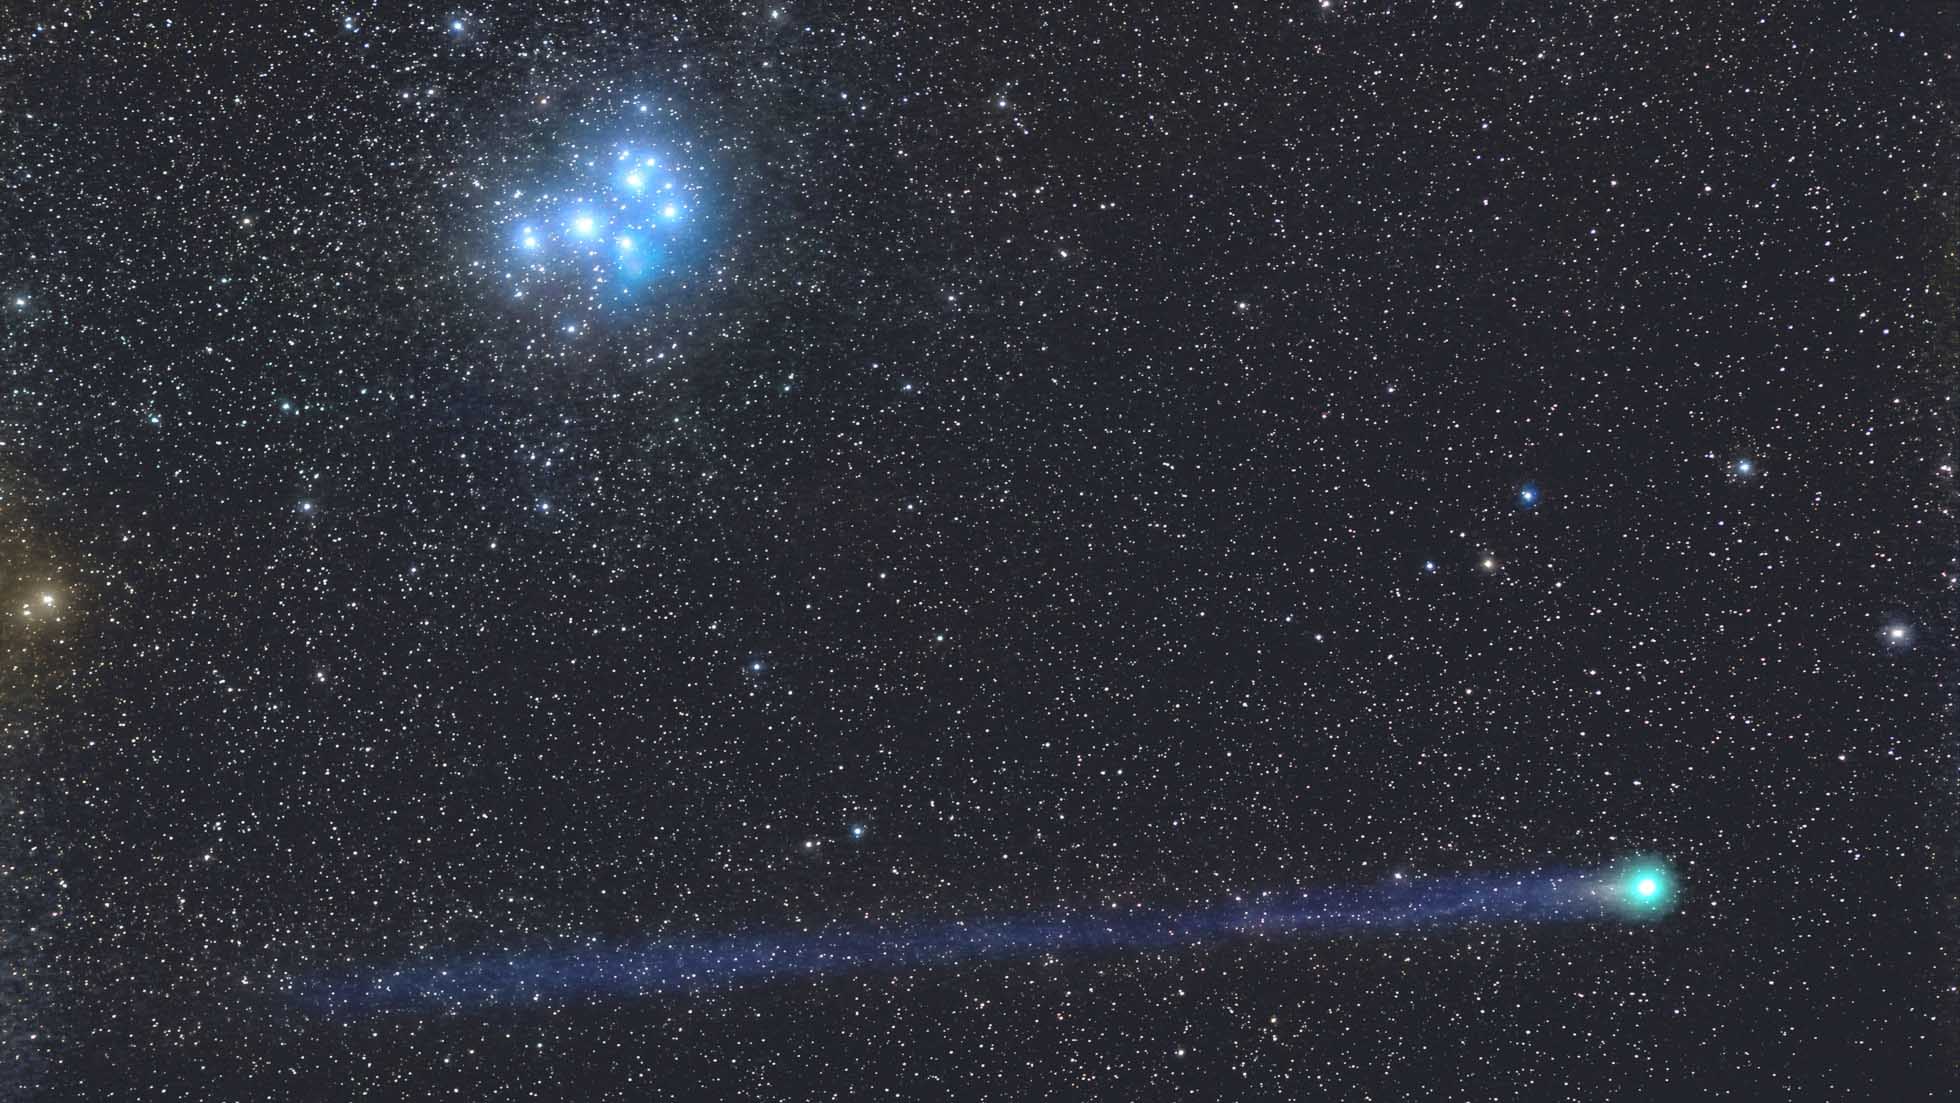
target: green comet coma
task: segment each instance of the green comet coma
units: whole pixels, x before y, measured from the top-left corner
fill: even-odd
[[[1669,879],[1663,869],[1653,866],[1636,866],[1629,870],[1624,877],[1622,889],[1626,901],[1636,909],[1645,910],[1658,909],[1666,904],[1670,895]]]

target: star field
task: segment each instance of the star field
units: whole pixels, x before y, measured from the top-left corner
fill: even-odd
[[[32,5],[0,27],[0,803],[7,1091],[54,1100],[1525,1099],[1919,1099],[1960,1061],[1951,724],[1956,268],[1955,27],[1940,6],[1385,3],[724,6],[565,2],[530,6]],[[1216,916],[1260,900],[1395,890],[1449,902],[1450,924],[1325,927],[1309,938],[1132,938],[978,954],[974,929],[1044,933],[1031,916]],[[578,963],[552,1000],[318,1014],[309,984],[397,972],[441,996],[453,962]],[[1453,888],[1558,869],[1609,870],[1617,905],[1549,921]],[[572,983],[621,946],[675,975],[645,990]],[[734,955],[696,984],[687,940],[805,957],[802,972]],[[930,932],[854,944],[877,968],[818,968],[832,932]]]

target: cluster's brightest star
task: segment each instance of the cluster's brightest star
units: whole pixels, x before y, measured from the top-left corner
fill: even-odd
[[[1526,509],[1533,509],[1540,501],[1540,492],[1534,484],[1526,484],[1518,490],[1517,499],[1520,507]]]

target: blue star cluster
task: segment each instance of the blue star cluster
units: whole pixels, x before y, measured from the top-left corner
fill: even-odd
[[[516,188],[494,204],[493,230],[503,243],[502,276],[512,301],[528,301],[564,311],[622,306],[658,293],[662,281],[678,278],[701,257],[704,198],[701,174],[685,161],[652,145],[621,142],[596,153],[575,145],[561,174]],[[577,333],[579,322],[564,322],[568,332]]]

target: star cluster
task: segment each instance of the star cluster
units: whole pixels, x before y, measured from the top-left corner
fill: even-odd
[[[674,278],[699,257],[702,245],[691,223],[699,223],[703,202],[699,188],[684,164],[645,149],[622,145],[581,159],[575,146],[566,183],[514,190],[499,202],[495,228],[507,238],[510,252],[503,275],[513,300],[528,300],[564,311],[586,312],[658,293],[660,281]],[[566,333],[577,333],[579,323],[564,322]]]

